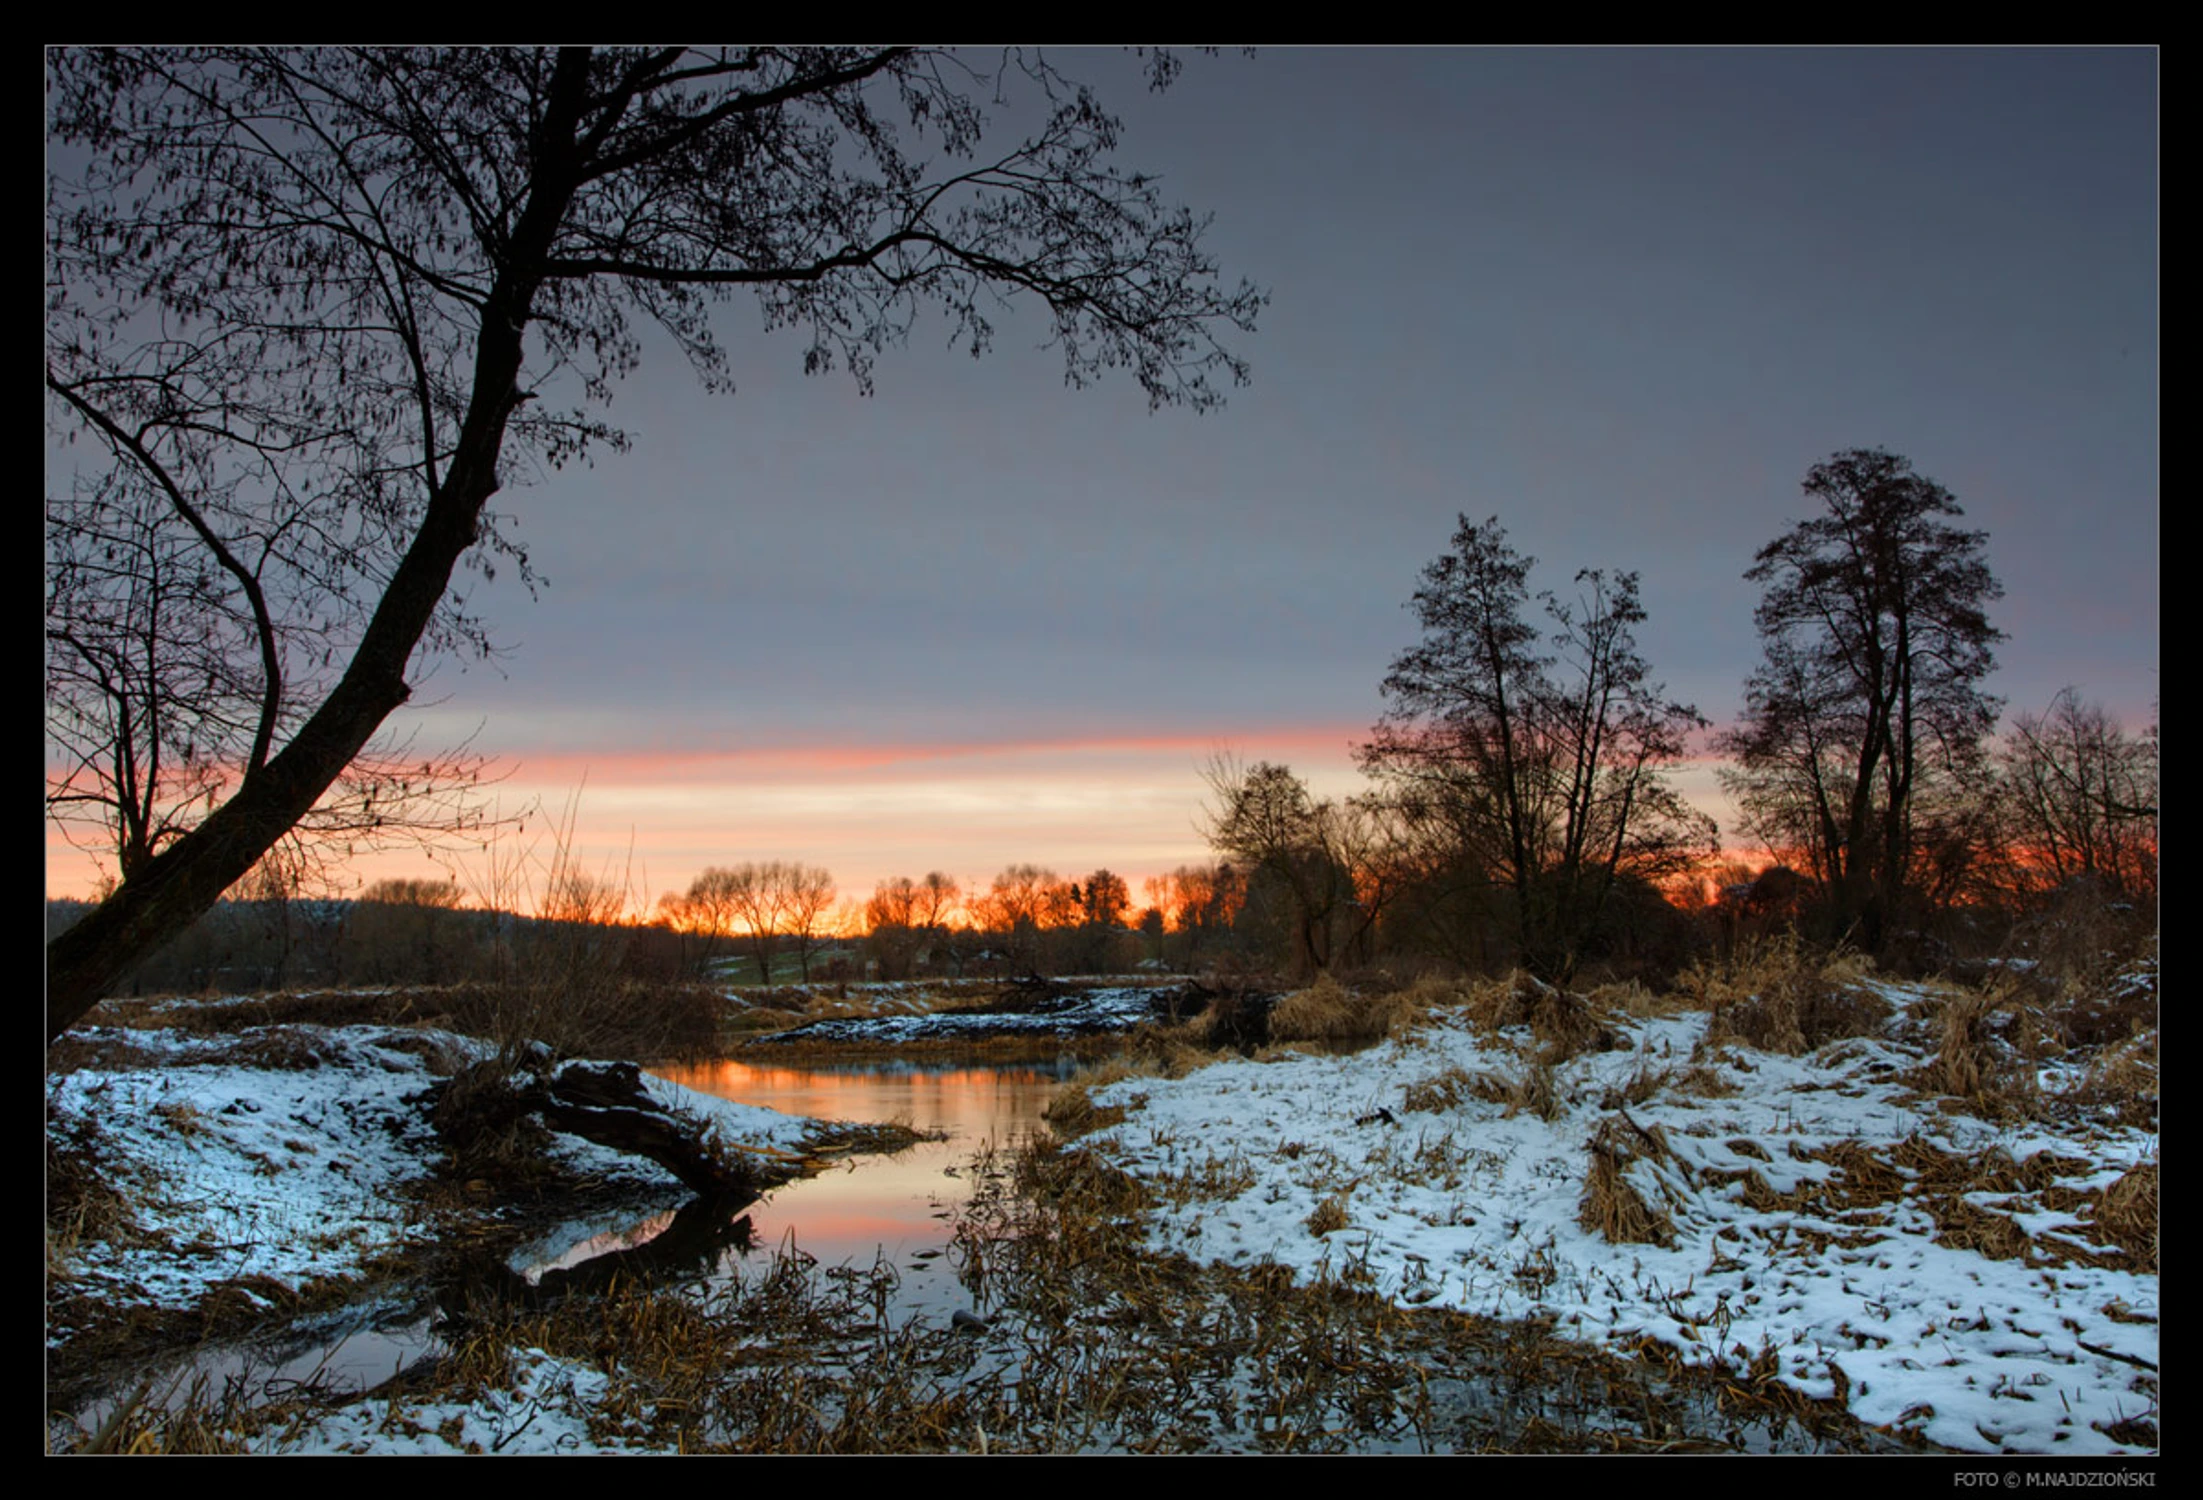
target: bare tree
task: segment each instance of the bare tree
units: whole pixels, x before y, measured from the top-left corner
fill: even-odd
[[[796,862],[768,861],[707,870],[691,890],[725,913],[726,929],[747,932],[761,983],[772,983],[775,957],[783,940],[793,939],[807,980],[810,950],[836,894],[833,879],[828,871]]]
[[[797,863],[785,866],[786,896],[783,909],[785,925],[796,946],[801,972],[805,981],[809,982],[811,954],[822,931],[822,923],[835,901],[836,889],[832,876],[826,869]]]
[[[898,877],[877,882],[874,893],[866,905],[867,920],[874,930],[885,927],[911,928],[916,924],[917,884],[908,877]]]
[[[1920,894],[1918,858],[1930,808],[1982,774],[1985,742],[2000,705],[1979,686],[1994,667],[1993,646],[2004,637],[1988,621],[1987,606],[2003,594],[1984,558],[1986,533],[1951,526],[1962,510],[1947,490],[1916,473],[1908,459],[1879,450],[1847,450],[1810,470],[1803,491],[1821,509],[1762,548],[1746,577],[1765,586],[1755,617],[1765,657],[1746,685],[1746,714],[1720,743],[1739,763],[1727,782],[1748,816],[1747,829],[1779,853],[1806,864],[1821,882],[1835,928],[1880,954],[1909,899]]]
[[[731,913],[731,926],[748,933],[752,956],[758,967],[760,983],[770,984],[787,894],[782,865],[770,862],[743,864],[721,872]]]
[[[880,978],[898,980],[909,977],[917,945],[916,915],[919,887],[907,876],[878,881],[873,896],[867,901],[864,915],[870,947],[880,967]]]
[[[2114,896],[2147,900],[2156,897],[2158,857],[2158,757],[2155,731],[2131,737],[2101,704],[2085,702],[2076,688],[2066,687],[2043,714],[2019,715],[1999,757],[2000,835],[2009,868],[2025,895],[2037,898],[2074,879],[2097,879]]]
[[[995,307],[1022,293],[1041,304],[1071,384],[1127,369],[1156,405],[1214,406],[1213,376],[1245,378],[1217,332],[1251,328],[1263,294],[1220,286],[1196,214],[1163,204],[1152,180],[1112,165],[1118,122],[1037,54],[1008,53],[992,77],[957,55],[909,48],[715,49],[129,49],[49,52],[46,373],[50,419],[76,466],[48,511],[68,556],[49,570],[49,652],[77,720],[63,758],[116,771],[106,796],[126,866],[114,895],[48,945],[48,1036],[68,1028],[132,965],[203,912],[284,834],[312,815],[415,687],[429,655],[487,641],[452,585],[458,567],[528,566],[489,501],[516,476],[625,442],[598,414],[640,355],[639,319],[658,325],[711,387],[731,385],[711,310],[737,291],[756,295],[769,325],[802,332],[806,370],[846,369],[869,391],[875,357],[931,306],[974,354],[990,347]],[[1022,79],[1047,105],[1031,136],[989,142],[990,104]],[[119,638],[147,620],[157,635],[150,676],[134,682]],[[65,799],[100,790],[96,775],[48,782]],[[1149,61],[1157,87],[1176,69],[1160,54]]]
[[[937,932],[949,926],[962,903],[962,890],[959,882],[941,871],[930,871],[919,884],[913,896],[912,919],[916,926],[929,932]]]
[[[1231,859],[1240,883],[1239,906],[1256,911],[1270,901],[1282,903],[1294,965],[1303,973],[1325,972],[1341,959],[1366,957],[1377,919],[1397,893],[1392,850],[1383,819],[1365,804],[1313,798],[1304,782],[1285,766],[1261,762],[1246,768],[1228,755],[1212,758],[1202,773],[1212,792],[1203,830],[1212,846]]]
[[[1086,918],[1085,895],[1078,882],[1062,879],[1053,870],[1026,864],[1008,866],[994,877],[988,894],[972,903],[974,916],[1017,967],[1038,973],[1046,963],[1077,962],[1077,954],[1065,953],[1066,941],[1061,935],[1076,932]]]
[[[303,504],[279,524],[259,528],[235,514],[235,483],[186,500],[149,445],[156,417],[127,432],[73,387],[60,392],[65,408],[119,466],[78,469],[46,508],[48,814],[73,844],[90,848],[127,880],[192,830],[296,722],[297,699],[281,687],[311,673],[336,618],[348,615],[345,550],[325,544],[332,517]],[[358,851],[404,840],[433,844],[458,835],[480,836],[487,822],[477,799],[483,762],[464,748],[423,756],[384,735],[353,759],[282,841],[296,885],[330,884],[329,866]]]
[[[895,979],[908,978],[923,953],[936,963],[950,957],[949,926],[961,904],[960,883],[941,871],[931,871],[919,881],[898,877],[877,882],[873,896],[864,905],[863,920],[870,950],[879,964],[882,978]]]
[[[1084,882],[1074,884],[1070,890],[1077,899],[1077,913],[1067,936],[1066,970],[1075,973],[1112,973],[1123,950],[1124,922],[1130,903],[1130,891],[1123,878],[1104,868],[1092,872]]]
[[[1243,883],[1233,865],[1212,863],[1195,866],[1182,865],[1167,874],[1148,878],[1143,884],[1153,910],[1160,913],[1180,966],[1192,967],[1203,953],[1225,944],[1245,894]]]
[[[1385,782],[1387,803],[1413,828],[1428,878],[1444,879],[1450,865],[1463,889],[1492,886],[1508,893],[1517,956],[1535,972],[1567,975],[1623,880],[1657,880],[1711,854],[1716,830],[1663,779],[1705,721],[1695,708],[1668,699],[1635,645],[1635,627],[1645,620],[1636,573],[1578,572],[1576,600],[1541,595],[1552,629],[1547,637],[1526,616],[1531,559],[1512,550],[1496,517],[1474,526],[1462,515],[1451,551],[1428,567],[1411,603],[1424,639],[1397,657],[1381,688],[1390,706],[1361,755],[1365,768]]]
[[[718,940],[732,931],[740,910],[742,882],[752,877],[723,867],[709,867],[695,878],[685,893],[668,892],[660,898],[659,908],[677,930],[701,940],[695,966],[700,971],[707,971]]]

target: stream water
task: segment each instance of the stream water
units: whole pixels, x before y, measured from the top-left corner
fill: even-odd
[[[1054,1086],[1079,1066],[1069,1055],[1053,1062],[1006,1065],[935,1061],[836,1066],[779,1067],[732,1060],[654,1070],[689,1089],[796,1115],[861,1123],[901,1123],[932,1137],[898,1154],[859,1156],[836,1169],[777,1188],[748,1211],[758,1250],[766,1254],[789,1242],[824,1266],[893,1264],[902,1281],[895,1305],[905,1315],[946,1318],[962,1301],[946,1255],[955,1209],[973,1190],[966,1169],[987,1142],[1004,1146],[1041,1125],[1041,1113]]]
[[[1078,1064],[1067,1055],[1058,1061],[1005,1065],[942,1060],[792,1067],[727,1060],[654,1069],[662,1076],[700,1092],[813,1118],[861,1123],[902,1123],[932,1137],[899,1153],[858,1155],[821,1174],[778,1187],[748,1209],[752,1249],[720,1251],[715,1265],[686,1268],[684,1276],[709,1280],[739,1277],[747,1260],[791,1247],[816,1260],[819,1270],[892,1264],[900,1281],[891,1307],[898,1317],[944,1321],[965,1304],[946,1253],[955,1209],[972,1191],[966,1167],[987,1141],[1005,1145],[1038,1125],[1049,1093]],[[369,1387],[440,1351],[433,1299],[391,1298],[293,1325],[279,1341],[209,1348],[155,1384],[171,1404],[183,1400],[196,1380],[215,1390],[237,1377],[269,1391],[317,1379],[335,1390]],[[510,1267],[528,1282],[648,1243],[673,1225],[674,1208],[634,1213],[552,1234]],[[78,1415],[95,1426],[110,1401],[103,1398]]]

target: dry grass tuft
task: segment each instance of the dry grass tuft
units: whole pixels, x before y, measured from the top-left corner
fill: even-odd
[[[1793,1152],[1802,1159],[1828,1162],[1840,1169],[1832,1179],[1803,1184],[1779,1205],[1790,1210],[1822,1216],[1860,1215],[1862,1224],[1879,1224],[1884,1206],[1908,1200],[1933,1219],[1936,1243],[2034,1267],[2069,1265],[2155,1267],[2155,1168],[2139,1167],[2134,1185],[2116,1184],[2102,1192],[2065,1185],[2063,1177],[2088,1173],[2088,1161],[2039,1151],[2022,1163],[1997,1146],[1972,1154],[1953,1153],[1916,1134],[1892,1146],[1883,1158],[1859,1141],[1842,1141],[1814,1150]],[[2081,1222],[2065,1230],[2030,1235],[2019,1216],[2047,1211],[2074,1216]]]
[[[2093,1223],[2102,1236],[2126,1251],[2132,1268],[2150,1274],[2158,1274],[2159,1190],[2157,1163],[2143,1163],[2130,1169],[2103,1191],[2096,1208]]]
[[[279,1024],[249,1030],[211,1052],[200,1054],[193,1060],[198,1063],[278,1071],[314,1072],[336,1060],[335,1049],[327,1033],[312,1025]]]
[[[66,1034],[49,1044],[45,1054],[45,1071],[50,1078],[85,1070],[122,1071],[173,1065],[173,1055],[168,1049],[149,1047],[133,1039],[129,1032],[106,1031],[95,1033],[80,1029]]]
[[[1613,1243],[1649,1243],[1669,1247],[1675,1240],[1674,1224],[1665,1211],[1652,1208],[1627,1178],[1628,1169],[1640,1159],[1665,1160],[1670,1153],[1656,1126],[1650,1132],[1619,1115],[1603,1120],[1589,1144],[1590,1164],[1579,1206],[1579,1223]]]
[[[1799,992],[1817,983],[1817,971],[1794,936],[1789,935],[1738,957],[1724,971],[1697,966],[1680,977],[1677,989],[1691,995],[1712,1012],[1700,1045],[1701,1050],[1728,1040],[1758,1050],[1793,1055],[1806,1049],[1805,1035],[1799,1020]]]
[[[1776,1192],[1756,1168],[1746,1170],[1743,1181],[1742,1201],[1756,1212],[1775,1212],[1790,1206],[1790,1200],[1783,1195]]]
[[[424,1020],[433,1021],[445,1015],[445,991],[437,989],[362,989],[291,992],[211,998],[156,997],[103,1001],[101,1016],[109,1024],[154,1029],[174,1029],[197,1035],[238,1033],[261,1027],[300,1025],[337,1026],[360,1025],[395,1025]]]
[[[1953,1248],[1971,1250],[1992,1259],[2032,1261],[2036,1243],[2010,1216],[1981,1207],[1958,1195],[1931,1198],[1926,1202],[1937,1228],[1934,1242]]]
[[[471,1059],[463,1045],[454,1043],[449,1033],[434,1030],[426,1031],[394,1030],[377,1035],[373,1040],[377,1046],[418,1057],[433,1078],[448,1078],[470,1065]]]
[[[1906,1177],[1857,1139],[1846,1139],[1806,1153],[1805,1157],[1837,1167],[1840,1176],[1833,1182],[1810,1184],[1800,1191],[1817,1209],[1868,1208],[1888,1202],[1905,1191]]]
[[[1876,1034],[1893,1015],[1893,1006],[1862,983],[1873,973],[1870,959],[1842,950],[1824,956],[1807,948],[1791,933],[1742,954],[1725,969],[1693,968],[1678,979],[1677,993],[1712,1012],[1705,1038],[1708,1046],[1729,1039],[1759,1050],[1792,1055],[1848,1037]]]
[[[1348,1227],[1350,1222],[1343,1195],[1333,1194],[1325,1198],[1308,1217],[1306,1224],[1311,1233],[1319,1238]]]
[[[1440,1072],[1408,1085],[1404,1092],[1402,1109],[1419,1112],[1440,1113],[1453,1109],[1465,1098],[1477,1094],[1476,1078],[1458,1066],[1450,1066]]]
[[[2009,1153],[1996,1145],[1971,1155],[1947,1152],[1917,1134],[1897,1144],[1890,1152],[1897,1164],[1912,1171],[1918,1184],[1925,1190],[1959,1193],[1974,1192],[2013,1193],[2023,1189],[2019,1166]]]
[[[1942,1093],[1976,1102],[1986,1096],[1997,1070],[1990,1024],[1997,1006],[1997,996],[1977,990],[1959,992],[1945,1000],[1941,1016],[1941,1042],[1932,1073],[1933,1083]]]
[[[1220,1050],[1230,1050],[1228,1046],[1210,1046],[1207,1014],[1173,1025],[1149,1025],[1136,1028],[1123,1043],[1131,1072],[1176,1080],[1219,1060]]]
[[[1674,1070],[1654,1065],[1648,1052],[1640,1051],[1636,1064],[1629,1077],[1617,1086],[1608,1088],[1602,1096],[1601,1107],[1609,1111],[1643,1104],[1655,1096],[1675,1079]]]
[[[1673,1015],[1694,1008],[1690,996],[1674,992],[1656,993],[1636,980],[1605,984],[1592,989],[1585,998],[1596,1012],[1618,1014],[1641,1020]]]
[[[239,1432],[281,1420],[281,1411],[252,1407],[242,1381],[231,1380],[220,1393],[215,1392],[205,1375],[195,1377],[188,1389],[155,1393],[153,1382],[145,1381],[116,1401],[80,1442],[63,1450],[86,1454],[152,1455],[163,1454],[244,1454],[252,1451],[249,1439]],[[306,1403],[295,1400],[280,1405],[286,1410],[301,1410]]]
[[[1463,983],[1456,988],[1457,1004],[1472,1022],[1486,1031],[1496,1031],[1505,1026],[1519,1023],[1518,989],[1535,989],[1539,983],[1526,975],[1517,972]]]
[[[1937,1055],[1917,1075],[1918,1087],[1964,1102],[1972,1111],[1992,1119],[2033,1118],[2041,1113],[2042,1105],[2035,1067],[2007,1038],[2022,1007],[2016,982],[1999,978],[1986,987],[1950,991],[1931,1004],[1940,1038]]]
[[[2141,1032],[2154,1031],[2159,1023],[2159,987],[2155,937],[2151,937],[2138,956],[2109,967],[2110,971],[2091,982],[2068,982],[2056,1010],[2057,1020],[2068,1041],[2075,1046],[2110,1046]]]
[[[1042,1112],[1043,1118],[1061,1139],[1068,1140],[1091,1131],[1119,1123],[1126,1117],[1127,1111],[1122,1105],[1096,1106],[1091,1098],[1091,1088],[1101,1086],[1101,1081],[1072,1080],[1059,1085],[1051,1094]]]
[[[1740,1088],[1721,1073],[1718,1068],[1700,1063],[1689,1067],[1676,1074],[1671,1081],[1671,1087],[1675,1092],[1700,1098],[1731,1098],[1740,1092]]]
[[[451,994],[448,1024],[455,1030],[493,1040],[505,1047],[541,1041],[558,1057],[611,1057],[650,1061],[703,1057],[719,1053],[727,1007],[719,992],[700,985],[643,983],[618,977],[596,963],[577,963],[571,970],[546,967],[543,974],[506,983],[463,986]]]
[[[1542,1045],[1544,1058],[1557,1065],[1585,1052],[1615,1050],[1624,1045],[1615,1031],[1603,1022],[1583,997],[1563,991],[1525,974],[1516,976],[1504,1002],[1497,1009],[1493,1022],[1497,1027],[1528,1026]]]
[[[1896,1011],[1894,1006],[1881,995],[1824,971],[1825,986],[1805,999],[1800,1008],[1799,1023],[1810,1050],[1844,1038],[1879,1035]],[[1848,962],[1836,972],[1839,976],[1856,965]]]
[[[1189,1047],[1212,1052],[1231,1050],[1248,1055],[1271,1040],[1270,1017],[1279,1002],[1277,996],[1254,992],[1227,991],[1214,996],[1203,1011],[1174,1027],[1159,1028]]]
[[[1088,1148],[1075,1147],[1063,1150],[1030,1150],[1020,1153],[1015,1162],[1015,1184],[1019,1192],[1060,1212],[1102,1219],[1116,1219],[1138,1214],[1148,1206],[1149,1192],[1140,1182]]]
[[[83,1115],[66,1122],[55,1122],[49,1115],[45,1136],[45,1261],[48,1278],[65,1278],[80,1245],[88,1241],[125,1242],[138,1233],[127,1190],[131,1183],[121,1166],[121,1157],[92,1118]]]
[[[508,1190],[538,1190],[563,1174],[551,1161],[551,1136],[537,1117],[538,1104],[515,1087],[512,1065],[504,1059],[494,1059],[462,1069],[438,1090],[430,1122],[451,1153],[446,1175],[454,1181],[489,1183]]]
[[[581,958],[565,969],[548,959],[507,982],[471,982],[448,986],[278,994],[197,1001],[119,1001],[116,1022],[204,1035],[236,1034],[236,1047],[194,1055],[190,1062],[306,1070],[322,1065],[312,1028],[363,1025],[398,1027],[430,1025],[506,1044],[541,1040],[562,1056],[622,1057],[650,1061],[717,1054],[727,1005],[717,991],[701,985],[645,982],[622,978],[595,959]],[[76,1051],[66,1048],[49,1057],[49,1069],[77,1058]],[[103,1047],[91,1059],[113,1067]]]
[[[1418,1014],[1458,1010],[1469,1006],[1475,987],[1467,981],[1427,975],[1415,980],[1399,993],[1400,1002]]]
[[[2130,972],[2146,964],[2151,972],[2153,1009],[2157,913],[2153,903],[2121,900],[2099,883],[2085,878],[2070,882],[2047,906],[2020,925],[2015,935],[2021,949],[2033,956],[2036,972],[2083,1000],[2102,993],[2123,971]]]
[[[1514,1079],[1499,1081],[1503,1090],[1500,1101],[1506,1105],[1508,1114],[1526,1113],[1549,1123],[1558,1117],[1564,1105],[1557,1086],[1556,1069],[1548,1059],[1527,1060]]]
[[[1353,994],[1326,973],[1308,988],[1289,994],[1275,1004],[1268,1016],[1267,1039],[1275,1043],[1314,1042],[1336,1047],[1368,1046],[1384,1039],[1416,1010],[1402,991],[1373,996]]]
[[[2024,1189],[2038,1192],[2052,1188],[2061,1178],[2083,1174],[2093,1170],[2092,1163],[2082,1157],[2061,1155],[2049,1150],[2039,1150],[2019,1163],[2018,1176]]]
[[[2074,1105],[2095,1111],[2118,1124],[2156,1130],[2159,1119],[2159,1034],[2155,1027],[2105,1048],[2090,1063],[2086,1075],[2078,1087],[2064,1097]]]

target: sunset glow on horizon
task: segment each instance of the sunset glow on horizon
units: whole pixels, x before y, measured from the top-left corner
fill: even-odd
[[[483,801],[503,821],[526,819],[500,834],[503,858],[533,848],[540,864],[556,829],[571,810],[573,851],[583,869],[627,883],[635,909],[646,910],[661,892],[685,887],[706,866],[779,859],[826,866],[843,896],[864,899],[879,880],[943,869],[972,892],[1009,864],[1038,864],[1072,880],[1104,867],[1124,876],[1136,894],[1144,878],[1212,858],[1195,827],[1207,789],[1200,772],[1213,754],[1289,763],[1318,796],[1345,796],[1362,789],[1349,746],[1367,732],[1307,725],[1242,737],[1153,735],[1104,739],[792,747],[712,753],[685,751],[533,756],[488,766]],[[491,853],[477,843],[433,855],[405,846],[357,856],[344,867],[355,889],[385,878],[455,878],[471,894],[483,888]],[[48,897],[89,895],[100,873],[92,855],[70,848],[48,824]]]
[[[430,853],[401,845],[344,861],[334,895],[354,895],[377,880],[455,878],[469,905],[485,903],[493,865],[519,859],[524,873],[547,864],[560,825],[571,813],[573,854],[582,870],[628,887],[631,912],[646,916],[661,893],[683,889],[706,867],[776,859],[823,866],[833,874],[840,898],[861,904],[879,881],[943,870],[976,896],[1007,866],[1031,863],[1074,881],[1105,867],[1126,880],[1138,907],[1148,878],[1217,858],[1197,829],[1210,793],[1201,773],[1214,755],[1288,765],[1319,798],[1345,799],[1372,789],[1352,758],[1368,727],[1304,725],[1239,736],[1147,735],[1124,738],[788,748],[712,753],[688,751],[530,757],[487,768],[484,802],[506,825],[487,850],[477,841]],[[70,848],[48,824],[47,896],[81,898],[92,893],[100,869],[92,855]],[[1676,768],[1672,779],[1687,798],[1727,825],[1715,761],[1701,756]]]

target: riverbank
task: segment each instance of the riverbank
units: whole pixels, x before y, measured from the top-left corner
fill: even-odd
[[[292,1023],[210,1031],[175,1028],[89,1028],[71,1036],[72,1069],[48,1077],[46,1105],[47,1370],[50,1401],[66,1407],[125,1366],[156,1360],[162,1351],[270,1328],[357,1302],[384,1287],[472,1279],[534,1243],[545,1259],[562,1249],[542,1237],[595,1215],[633,1218],[690,1198],[671,1172],[651,1161],[519,1118],[503,1122],[510,1139],[457,1150],[434,1123],[434,1091],[495,1057],[493,1044],[435,1029]],[[765,1188],[828,1165],[850,1150],[897,1146],[909,1132],[807,1119],[727,1101],[642,1075],[649,1100],[739,1166],[745,1179]]]
[[[1061,1089],[1047,1113],[1055,1136],[973,1160],[946,1257],[968,1306],[909,1316],[892,1259],[816,1265],[797,1243],[750,1254],[700,1292],[695,1276],[447,1309],[435,1357],[376,1389],[140,1391],[49,1434],[50,1446],[263,1451],[1308,1451],[2151,1452],[2156,1444],[2155,981],[2081,1041],[2073,1018],[2015,992],[1893,985],[1861,969],[1793,967],[1678,996],[1562,994],[1522,981],[1353,996],[1330,986],[1139,1031],[1107,1070]],[[155,1027],[86,1035],[70,1070],[49,1080],[49,1369],[82,1363],[97,1306],[115,1337],[287,1317],[473,1240],[509,1264],[528,1205],[451,1173],[411,1096],[478,1046],[425,1030],[290,1024],[205,1034]],[[728,1141],[813,1165],[833,1141],[814,1124],[665,1096],[716,1117]],[[648,1164],[562,1140],[558,1192],[679,1194]]]

